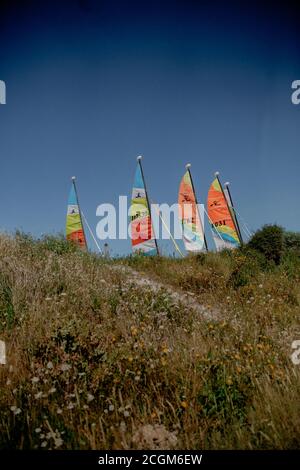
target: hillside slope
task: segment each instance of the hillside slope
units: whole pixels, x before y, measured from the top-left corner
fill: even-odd
[[[299,337],[300,264],[298,259],[287,259],[279,266],[263,268],[259,261],[240,252],[204,255],[181,260],[134,258],[105,261],[96,256],[82,253],[59,239],[50,238],[37,242],[23,235],[14,237],[0,236],[0,339],[5,340],[7,348],[7,365],[0,365],[0,448],[90,449],[167,448],[189,449],[242,448],[298,448],[300,441],[300,367],[291,362],[291,343]]]

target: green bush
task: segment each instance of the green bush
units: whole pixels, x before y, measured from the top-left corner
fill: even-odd
[[[300,234],[299,232],[285,231],[284,234],[284,240],[285,250],[287,251],[291,251],[299,256],[300,256]]]
[[[265,225],[259,230],[255,233],[248,243],[248,247],[254,249],[263,254],[268,261],[276,264],[276,265],[280,264],[281,259],[284,252],[284,233],[283,229],[279,226],[275,225]]]

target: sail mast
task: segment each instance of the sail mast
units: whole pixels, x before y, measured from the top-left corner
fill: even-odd
[[[79,213],[80,221],[82,228],[82,229],[85,245],[88,252],[88,248],[85,234],[82,217],[79,201],[77,189],[76,182],[76,177],[74,176],[72,176],[72,182],[74,189],[76,197],[78,208]]]
[[[138,156],[137,159],[141,172],[143,182],[145,190],[146,199],[148,207],[150,217],[151,229],[152,230],[153,230],[151,212],[151,207],[149,201],[147,189],[144,176],[143,169],[141,161],[142,160],[142,156]],[[154,232],[154,240],[157,253],[157,255],[160,255],[156,237]]]
[[[235,217],[232,213],[231,209],[229,206],[226,196],[224,192],[223,186],[221,184],[219,177],[219,171],[215,172],[215,176],[219,184],[225,201],[229,211],[229,213],[233,215],[232,218],[235,229],[239,239],[240,243],[242,243],[240,235],[239,227],[238,227],[236,218]]]
[[[232,199],[231,192],[229,188],[230,183],[226,181],[225,185],[228,193],[230,204],[232,208],[233,217],[235,221],[235,226],[236,224],[237,232],[240,240],[241,246],[243,243],[243,241],[239,224],[236,214]]]
[[[198,210],[198,203],[196,194],[192,177],[190,169],[191,165],[189,162],[186,166],[187,171],[188,171],[191,182],[192,188],[194,195],[196,206],[196,208],[201,226],[204,238],[204,243],[206,251],[208,251],[208,247],[205,232],[202,223],[201,217]]]

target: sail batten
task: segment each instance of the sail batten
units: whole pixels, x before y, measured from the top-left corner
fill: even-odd
[[[151,256],[158,254],[158,248],[156,239],[154,233],[151,218],[151,213],[145,183],[143,172],[140,159],[138,159],[138,163],[136,169],[132,194],[130,210],[130,217],[131,221],[130,224],[132,247],[133,252]]]
[[[199,212],[191,174],[189,169],[187,169],[180,183],[178,196],[179,212],[179,216],[182,226],[182,235],[185,248],[188,252],[193,252],[195,253],[207,250],[207,247],[202,223]]]
[[[225,193],[217,175],[209,189],[207,203],[208,214],[211,224],[214,242],[218,251],[227,248],[231,249],[240,246],[240,240],[232,205],[229,192]]]
[[[71,189],[69,194],[66,221],[66,236],[67,240],[71,241],[78,245],[81,249],[86,250],[87,246],[86,240],[80,209],[77,192],[75,184],[75,179],[73,176]]]

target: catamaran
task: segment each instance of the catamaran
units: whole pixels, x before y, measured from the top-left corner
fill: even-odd
[[[209,250],[208,249],[206,238],[199,210],[191,173],[190,168],[192,164],[186,164],[186,171],[180,183],[178,196],[179,216],[182,228],[183,240],[186,250],[192,253],[196,253]]]
[[[132,248],[133,252],[151,256],[152,255],[159,255],[159,251],[157,242],[152,225],[150,205],[146,188],[143,170],[141,161],[142,157],[140,155],[137,159],[137,167],[136,169],[132,194],[130,210],[130,216],[131,220],[130,224]]]
[[[76,179],[73,175],[71,189],[69,194],[67,211],[66,222],[66,238],[71,241],[78,245],[82,250],[87,250],[87,244],[82,219],[82,214],[80,209],[77,190],[75,180]]]
[[[241,234],[237,218],[235,213],[228,183],[223,189],[220,181],[218,172],[216,172],[215,177],[208,191],[207,206],[208,217],[211,224],[213,238],[217,251],[227,248],[231,249],[239,246],[243,244],[243,240]]]

